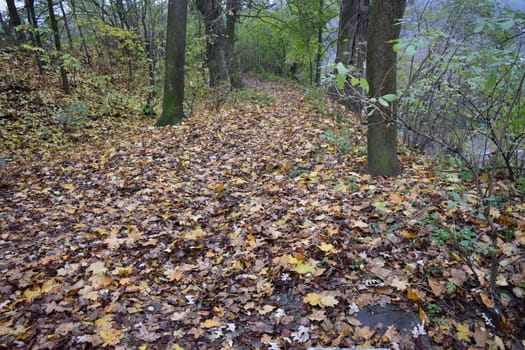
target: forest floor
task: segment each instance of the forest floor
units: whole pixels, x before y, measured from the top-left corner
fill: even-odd
[[[301,89],[280,83],[250,81],[250,94],[268,99],[249,98],[226,103],[218,111],[201,109],[177,127],[153,128],[154,119],[119,111],[87,118],[79,104],[62,95],[57,82],[40,80],[29,59],[5,50],[0,55],[0,155],[8,162],[0,171],[0,349],[297,349],[365,346],[407,349],[450,348],[518,349],[524,345],[525,208],[519,195],[507,198],[493,214],[495,221],[509,233],[497,243],[500,264],[496,295],[488,293],[489,258],[483,250],[490,243],[485,222],[475,215],[475,190],[455,169],[439,172],[436,162],[402,149],[403,175],[395,178],[372,178],[365,173],[364,131],[350,115],[326,100],[321,110],[305,97]],[[439,246],[439,233],[452,232],[452,225],[463,228],[462,241]],[[410,329],[402,329],[400,312],[417,317]],[[508,183],[497,182],[497,191],[509,193]],[[78,107],[68,115],[63,107],[67,103]],[[78,125],[77,118],[87,119]]]

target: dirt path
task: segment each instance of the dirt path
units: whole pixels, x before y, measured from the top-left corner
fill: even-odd
[[[335,121],[314,111],[298,90],[282,85],[253,85],[277,99],[275,104],[263,105],[248,101],[226,106],[218,112],[206,112],[184,121],[180,126],[158,129],[136,125],[105,131],[106,138],[96,137],[93,141],[56,154],[43,153],[42,160],[9,168],[9,179],[0,201],[0,308],[0,347],[30,349],[146,348],[151,349],[304,349],[310,346],[348,347],[358,345],[389,346],[394,343],[413,349],[415,338],[392,327],[388,331],[361,324],[357,312],[367,306],[396,304],[396,310],[415,311],[425,318],[424,304],[441,302],[426,283],[424,266],[441,266],[445,252],[430,245],[429,232],[420,222],[429,208],[439,212],[449,198],[430,183],[449,185],[424,168],[424,160],[413,159],[414,168],[406,170],[407,179],[371,179],[363,173],[364,156],[357,151],[342,156],[327,140],[324,128],[337,128]],[[455,327],[444,330],[435,322],[426,330],[443,344],[456,344]],[[451,309],[438,315],[477,331],[483,324]],[[432,279],[444,286],[451,276],[449,270],[468,271],[460,262],[450,262],[446,269]]]

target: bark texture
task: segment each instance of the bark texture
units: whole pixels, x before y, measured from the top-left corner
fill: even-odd
[[[166,46],[166,55],[165,74],[163,104],[163,111],[156,124],[156,126],[174,125],[180,122],[184,117],[183,105],[184,99],[184,81],[185,59],[186,35],[187,7],[187,0],[170,0],[168,6],[168,16]]]
[[[209,73],[209,83],[210,87],[216,87],[229,82],[228,70],[226,56],[225,27],[221,4],[218,0],[196,0],[196,4],[199,11],[202,15],[204,19],[206,31],[206,57]]]
[[[406,4],[406,0],[373,0],[372,5],[372,14],[368,37],[367,54],[367,78],[370,88],[370,97],[378,97],[388,94],[396,94],[397,86],[397,55],[393,48],[392,40],[399,38],[400,28],[398,21],[402,18]],[[367,135],[368,147],[368,171],[371,175],[394,176],[400,174],[400,166],[397,159],[397,139],[396,104],[394,103],[388,108],[383,108],[379,111],[374,112],[368,119],[368,131]]]

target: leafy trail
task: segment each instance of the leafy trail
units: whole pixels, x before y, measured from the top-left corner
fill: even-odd
[[[117,129],[117,124],[79,131],[91,138],[26,157],[27,161],[9,163],[0,190],[0,296],[0,347],[34,349],[147,348],[198,349],[303,349],[309,346],[389,346],[394,342],[411,349],[419,343],[410,335],[391,328],[386,332],[359,325],[354,312],[369,305],[399,304],[399,308],[418,312],[432,341],[445,347],[461,348],[471,345],[496,347],[521,337],[519,320],[524,316],[523,303],[510,290],[524,284],[523,256],[518,244],[524,244],[524,205],[509,200],[495,216],[500,224],[515,230],[515,240],[498,244],[508,257],[498,281],[507,292],[501,321],[489,318],[494,301],[484,291],[488,281],[474,277],[472,268],[481,276],[488,275],[488,260],[479,253],[471,268],[457,254],[432,242],[433,228],[445,229],[452,223],[472,228],[481,243],[487,241],[482,221],[472,215],[467,183],[454,176],[437,174],[428,160],[405,153],[403,179],[372,179],[364,174],[365,157],[361,153],[361,131],[352,129],[354,152],[343,156],[327,141],[325,128],[339,128],[339,124],[327,114],[317,113],[296,89],[276,83],[252,83],[252,88],[273,95],[276,103],[264,106],[248,100],[225,106],[218,112],[202,111],[175,128],[150,128],[151,120],[132,119]],[[453,193],[466,193],[466,204],[454,206]]]

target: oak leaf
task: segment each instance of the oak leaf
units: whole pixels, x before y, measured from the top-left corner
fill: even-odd
[[[456,326],[458,340],[470,341],[471,333],[469,327],[469,325],[465,323],[466,324],[459,324],[459,322]]]

